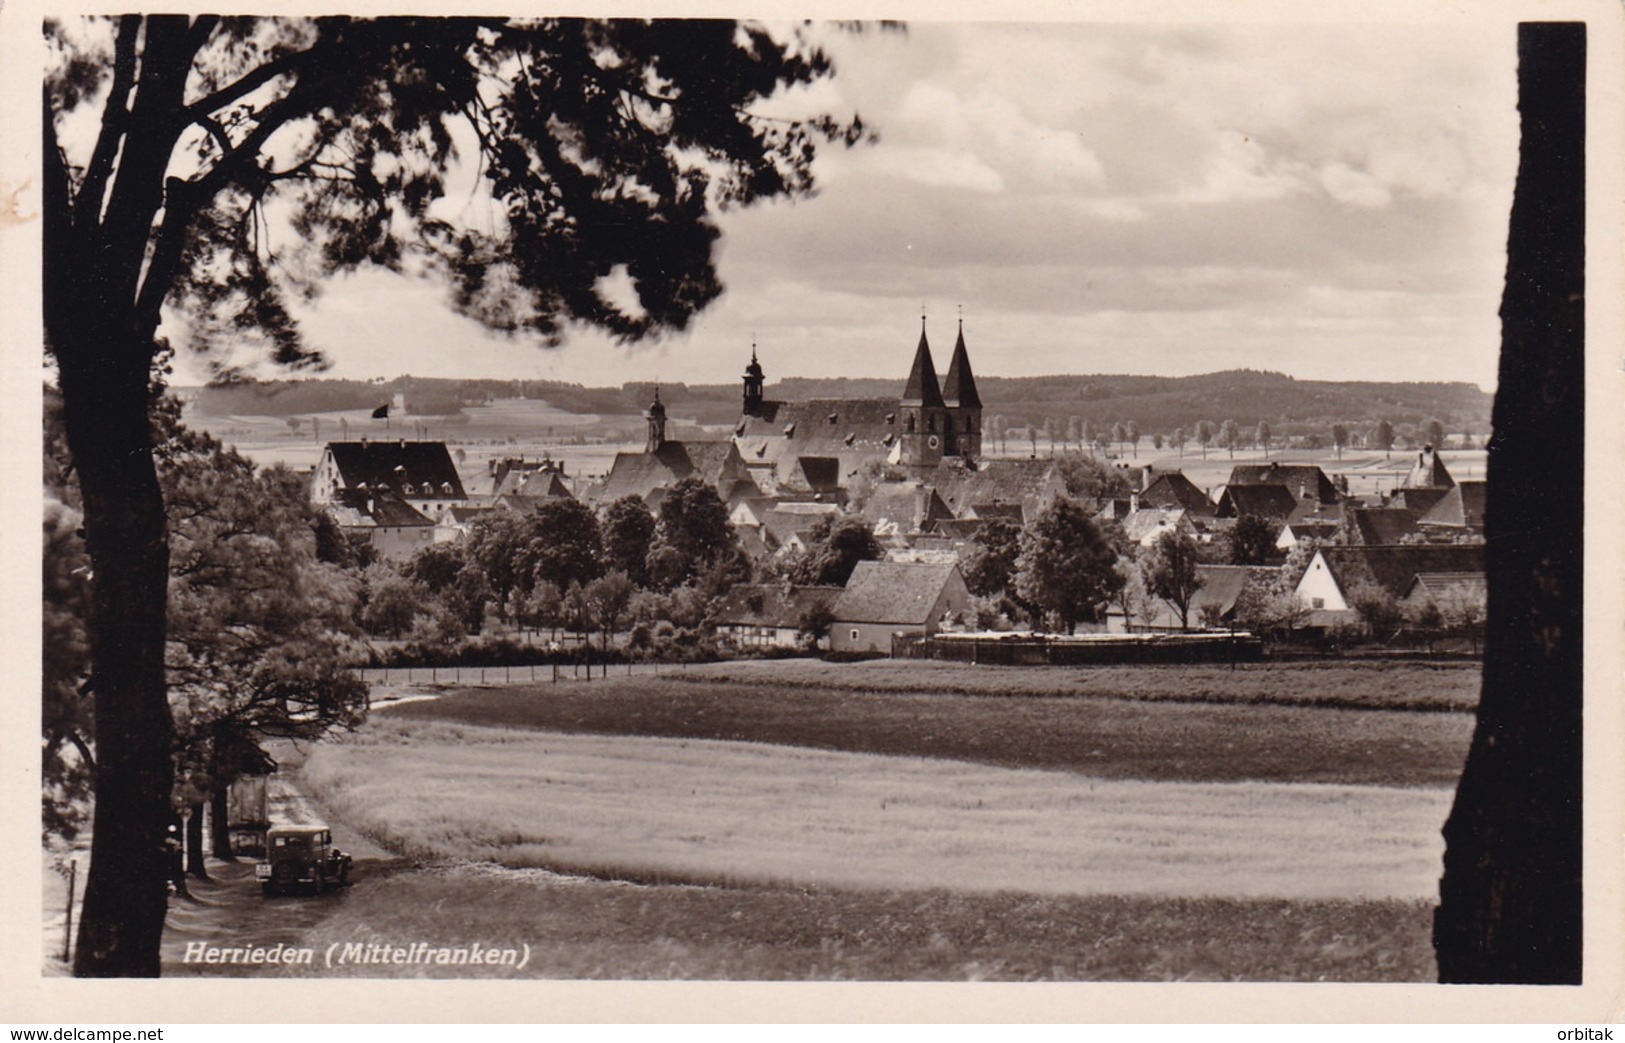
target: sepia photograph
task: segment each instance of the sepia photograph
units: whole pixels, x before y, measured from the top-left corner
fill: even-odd
[[[1057,983],[1058,1021],[1110,1018],[1078,985],[1263,986],[1252,1020],[1521,1020],[1600,1024],[1619,1015],[1618,779],[1618,651],[1618,533],[1619,330],[1618,168],[1620,11],[1531,5],[1311,17],[1244,5],[1230,18],[1098,11],[735,17],[709,10],[648,18],[331,11],[254,15],[7,10],[5,283],[17,526],[44,539],[8,553],[41,598],[18,597],[12,745],[39,775],[8,789],[7,830],[39,915],[19,918],[12,969],[69,998],[90,978],[183,980],[204,1021],[275,1020],[266,1007],[232,1013],[232,989],[339,979],[359,989],[319,1018],[381,1021],[494,1018],[459,983],[728,983],[720,1020],[764,1018],[746,984],[805,1001],[786,1020],[842,1021],[845,1007],[773,985],[850,984],[881,1018],[996,1020],[995,991],[933,1009],[912,986]],[[1285,985],[1385,986],[1319,1007]],[[1175,1020],[1140,992],[1119,1017]]]

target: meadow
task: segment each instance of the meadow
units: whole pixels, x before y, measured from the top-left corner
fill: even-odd
[[[1131,667],[1094,670],[1000,668],[917,662],[827,664],[814,661],[766,661],[696,667],[655,677],[610,677],[594,681],[467,689],[381,711],[380,718],[571,733],[724,740],[862,753],[958,760],[994,766],[1072,772],[1103,779],[1200,782],[1283,781],[1396,786],[1454,786],[1470,741],[1478,675],[1477,665],[1369,664],[1315,670],[1315,664],[1270,664],[1253,669]],[[1353,709],[1351,705],[1406,707]]]
[[[1470,705],[1477,669],[1417,664],[1346,664],[1317,672],[1292,663],[1253,670],[1030,671],[945,664],[725,663],[672,675],[458,691],[379,712],[363,731],[317,745],[302,768],[301,783],[344,828],[359,830],[409,861],[383,881],[358,887],[318,929],[318,939],[416,938],[532,944],[535,977],[744,979],[1421,981],[1434,976],[1428,924],[1438,874],[1441,826],[1471,730]],[[1407,691],[1406,710],[1328,707],[1285,697],[1290,686],[1326,685],[1374,705]],[[1178,701],[1178,674],[1208,701]],[[1418,710],[1417,693],[1431,693],[1438,705]]]

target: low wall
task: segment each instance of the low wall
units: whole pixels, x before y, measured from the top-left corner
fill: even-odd
[[[1254,662],[1263,659],[1263,640],[1247,632],[1221,633],[1063,636],[988,634],[947,634],[894,641],[893,655],[900,658],[928,659],[998,665],[1105,665],[1135,663],[1164,664]]]

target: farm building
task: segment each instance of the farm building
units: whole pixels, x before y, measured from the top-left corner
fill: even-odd
[[[1188,617],[1192,628],[1213,625],[1228,625],[1234,621],[1236,602],[1250,578],[1265,586],[1277,576],[1278,569],[1271,567],[1201,564],[1196,568],[1202,584],[1191,601]],[[1126,621],[1120,606],[1113,605],[1107,615],[1107,633],[1142,632],[1177,632],[1181,630],[1180,617],[1177,607],[1164,599],[1153,596],[1151,600],[1151,613],[1148,618]]]
[[[971,597],[957,565],[866,561],[859,563],[834,606],[830,634],[830,650],[864,652],[891,651],[893,635],[904,633],[934,633],[947,615],[965,610]]]
[[[1482,545],[1452,544],[1409,544],[1402,545],[1328,546],[1317,549],[1295,591],[1296,595],[1312,612],[1311,625],[1323,626],[1353,617],[1350,593],[1362,584],[1374,584],[1396,599],[1407,597],[1418,574],[1453,573],[1484,573],[1484,549]]]
[[[715,613],[716,631],[741,648],[800,648],[807,644],[805,627],[823,616],[824,620],[814,641],[815,647],[828,647],[827,614],[845,588],[832,586],[739,585],[732,588],[723,604]]]

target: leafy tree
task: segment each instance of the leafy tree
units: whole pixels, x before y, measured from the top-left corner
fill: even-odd
[[[605,511],[602,524],[603,546],[605,561],[610,568],[621,571],[638,586],[646,586],[649,580],[647,562],[655,531],[655,520],[644,501],[638,497],[629,495],[613,502]]]
[[[1221,446],[1227,449],[1231,458],[1233,458],[1235,449],[1240,438],[1238,426],[1234,420],[1225,420],[1221,425],[1218,439]]]
[[[803,649],[810,652],[816,650],[828,637],[830,627],[834,621],[833,605],[826,601],[819,601],[808,606],[799,616],[797,635]]]
[[[1174,531],[1161,533],[1152,546],[1144,565],[1146,585],[1150,592],[1172,604],[1179,612],[1181,629],[1189,629],[1188,618],[1191,603],[1204,582],[1198,573],[1199,553],[1195,542],[1189,535]]]
[[[314,365],[285,301],[319,291],[332,273],[371,264],[448,278],[456,308],[500,329],[558,342],[569,320],[597,325],[624,339],[680,328],[722,292],[713,264],[717,207],[809,192],[816,144],[862,139],[858,121],[766,119],[757,108],[767,97],[830,75],[830,61],[801,35],[780,41],[758,27],[699,20],[671,22],[326,17],[312,20],[128,15],[111,22],[47,22],[42,229],[45,340],[59,373],[93,573],[90,642],[98,734],[96,821],[75,971],[79,976],[156,976],[165,905],[164,836],[173,771],[164,664],[167,567],[164,509],[148,432],[149,386],[163,308],[186,315],[189,341],[206,350],[251,341],[286,365]],[[459,228],[439,205],[460,146],[475,154],[471,169],[493,197],[500,220]],[[638,302],[622,307],[598,292],[601,280],[626,275]]]
[[[1059,472],[1067,495],[1084,501],[1101,501],[1113,498],[1127,497],[1131,491],[1130,483],[1121,471],[1092,457],[1079,457],[1067,456],[1058,461]]]
[[[1138,423],[1130,419],[1125,426],[1125,433],[1133,451],[1133,455],[1137,458],[1137,448],[1142,436]]]
[[[1229,563],[1236,565],[1264,565],[1275,549],[1278,528],[1265,519],[1255,515],[1244,514],[1238,517],[1228,533]]]
[[[418,550],[406,564],[403,570],[406,576],[430,592],[437,594],[453,586],[460,571],[468,562],[466,543],[435,543]]]
[[[879,560],[884,554],[869,522],[858,516],[847,515],[837,519],[823,518],[813,529],[814,542],[797,569],[794,579],[797,583],[844,586],[859,562]]]
[[[368,577],[366,602],[361,615],[362,626],[370,633],[391,638],[399,638],[410,631],[423,596],[408,580],[389,569],[375,569]]]
[[[698,476],[690,476],[674,484],[663,499],[656,527],[656,543],[649,560],[651,576],[656,586],[668,589],[697,576],[719,561],[726,561],[731,569],[742,555],[736,535],[728,521],[727,509],[716,490]]]
[[[1158,432],[1152,435],[1153,447],[1159,451],[1163,448],[1165,439],[1162,433]]]
[[[608,653],[612,636],[626,612],[629,601],[635,589],[634,585],[624,572],[614,570],[592,581],[583,588],[583,594],[592,616],[601,631],[603,647]]]
[[[983,521],[972,538],[972,544],[962,562],[962,571],[968,588],[972,594],[989,597],[1003,593],[1009,588],[1020,552],[1021,527],[1008,519],[993,518]]]
[[[1207,451],[1215,436],[1213,423],[1205,420],[1198,422],[1196,430],[1196,437],[1202,448],[1203,458],[1205,461]]]
[[[526,518],[521,527],[522,541],[515,564],[519,590],[527,592],[538,582],[550,582],[562,588],[576,582],[587,584],[604,573],[602,536],[597,518],[590,508],[574,498],[550,498]]]
[[[1437,450],[1442,449],[1446,438],[1446,432],[1442,423],[1436,419],[1428,420],[1425,428],[1427,443],[1431,445]]]
[[[1348,593],[1348,602],[1374,641],[1382,642],[1405,622],[1403,610],[1397,598],[1380,585],[1368,581],[1354,583]]]
[[[1349,444],[1349,432],[1345,425],[1339,423],[1332,426],[1332,438],[1339,461],[1341,459],[1344,448]]]
[[[1264,450],[1267,459],[1271,438],[1273,433],[1271,427],[1267,421],[1260,420],[1257,424],[1255,434],[1257,442]]]
[[[1300,625],[1309,613],[1309,607],[1295,594],[1296,578],[1288,582],[1287,570],[1281,570],[1268,582],[1250,574],[1237,596],[1234,608],[1234,618],[1239,625],[1256,634],[1263,636],[1288,632]]]
[[[1148,622],[1156,612],[1140,561],[1130,554],[1120,554],[1115,565],[1116,571],[1123,581],[1113,598],[1115,605],[1123,613],[1125,629],[1132,632],[1136,621]]]
[[[78,532],[83,520],[78,510],[54,498],[47,500],[44,518],[42,645],[42,774],[43,829],[46,836],[72,840],[86,823],[94,766],[94,722],[82,690],[89,668],[89,637],[86,622],[89,596],[88,563]]]
[[[1053,614],[1068,633],[1074,632],[1077,622],[1097,622],[1102,608],[1123,580],[1114,569],[1117,554],[1081,503],[1064,496],[1052,501],[1023,532],[1015,582],[1017,596],[1039,609]]]
[[[1187,442],[1187,435],[1184,427],[1176,427],[1172,433],[1169,440],[1172,445],[1177,449],[1181,458],[1183,457],[1183,449]]]
[[[1395,442],[1395,433],[1393,425],[1387,420],[1381,420],[1377,425],[1373,434],[1373,440],[1378,447],[1384,450],[1386,459],[1390,454]]]

